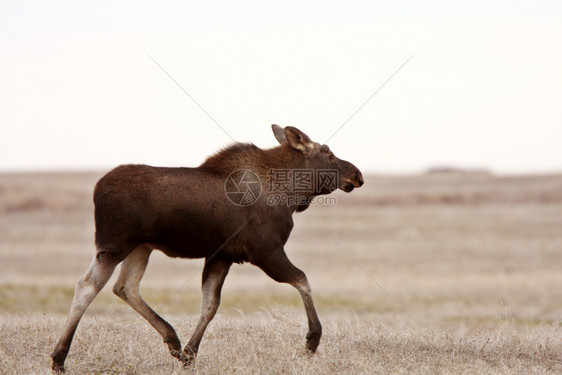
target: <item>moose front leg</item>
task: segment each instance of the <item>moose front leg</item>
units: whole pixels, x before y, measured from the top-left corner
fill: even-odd
[[[207,259],[203,270],[202,281],[202,299],[201,316],[193,334],[184,350],[183,360],[185,365],[188,365],[194,361],[202,338],[207,326],[214,316],[220,304],[221,290],[225,279],[232,263],[217,259]]]
[[[315,308],[311,294],[311,288],[303,272],[304,279],[295,283],[291,283],[300,293],[304,304],[308,320],[309,330],[306,337],[307,340],[306,349],[313,353],[315,352],[319,344],[322,332],[322,328],[318,317]]]
[[[261,259],[254,263],[259,267],[269,276],[277,282],[288,283],[297,289],[301,295],[308,319],[309,330],[306,338],[307,340],[306,347],[310,352],[314,353],[318,347],[322,333],[322,327],[316,312],[311,293],[311,288],[306,276],[303,272],[292,264],[282,249],[277,251],[265,259]]]

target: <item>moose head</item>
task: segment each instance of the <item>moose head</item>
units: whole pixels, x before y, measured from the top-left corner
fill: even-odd
[[[313,141],[302,131],[292,126],[283,127],[273,124],[272,129],[276,138],[282,145],[286,143],[294,150],[302,153],[304,160],[303,168],[315,170],[335,171],[337,175],[337,185],[326,185],[318,186],[318,194],[328,194],[338,188],[346,192],[351,192],[354,188],[362,186],[364,182],[362,174],[356,166],[349,162],[338,158],[334,154],[326,144],[321,145]]]

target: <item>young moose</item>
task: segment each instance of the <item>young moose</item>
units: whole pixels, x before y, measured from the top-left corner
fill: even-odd
[[[107,282],[117,265],[121,263],[120,275],[112,291],[141,315],[159,332],[172,355],[187,365],[195,359],[204,331],[219,307],[222,285],[232,263],[249,262],[257,266],[277,282],[289,283],[299,291],[303,300],[309,324],[306,347],[312,353],[318,348],[322,330],[312,299],[310,286],[304,273],[290,262],[283,249],[293,226],[292,213],[306,210],[313,196],[330,193],[338,187],[347,193],[363,184],[362,174],[353,164],[335,157],[328,147],[314,142],[305,134],[296,128],[273,125],[273,133],[281,145],[265,151],[251,144],[235,144],[210,157],[198,168],[160,168],[143,165],[123,165],[111,171],[99,180],[94,191],[96,242],[97,251],[86,274],[77,282],[73,301],[65,328],[52,354],[54,372],[62,372],[75,330],[86,308]],[[202,306],[200,319],[191,338],[183,350],[174,328],[149,307],[139,294],[139,284],[153,249],[158,249],[170,257],[206,258],[202,276]],[[313,189],[286,192],[270,181],[275,170],[312,172],[331,171],[338,177],[330,184],[322,184],[315,176]],[[229,198],[225,183],[234,171],[246,170],[251,172],[254,201],[249,204],[237,204]],[[272,202],[271,195],[280,193],[292,195],[289,200]],[[238,186],[243,189],[245,185],[242,179]]]

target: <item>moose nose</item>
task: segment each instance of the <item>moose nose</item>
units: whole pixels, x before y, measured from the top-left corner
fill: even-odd
[[[357,171],[352,177],[346,179],[346,182],[352,185],[356,188],[361,187],[364,183],[363,177],[361,173],[362,172]]]
[[[361,187],[364,184],[364,180],[362,175],[361,172],[357,172],[357,178],[358,184],[359,186],[357,187]]]

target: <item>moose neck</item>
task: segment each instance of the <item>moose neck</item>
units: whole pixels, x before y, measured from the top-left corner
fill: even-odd
[[[300,212],[307,208],[312,198],[317,195],[314,183],[315,183],[314,172],[308,165],[306,157],[299,151],[294,149],[287,143],[284,143],[277,147],[263,151],[265,163],[259,168],[262,181],[265,182],[264,187],[270,196],[272,202],[277,202],[288,207],[291,212]]]
[[[293,149],[287,143],[273,148],[264,150],[259,148],[252,144],[242,143],[236,143],[220,151],[203,162],[198,168],[215,174],[227,176],[234,171],[240,169],[248,169],[260,175],[260,177],[266,177],[271,169],[292,169],[305,168],[306,159],[303,154],[298,151]]]
[[[306,158],[301,152],[293,149],[287,142],[274,148],[264,150],[265,161],[264,166],[268,169],[264,172],[268,172],[271,169],[301,169],[306,167]]]
[[[307,164],[307,159],[301,152],[292,148],[287,142],[276,147],[263,150],[252,144],[234,144],[210,157],[201,165],[199,169],[226,178],[236,170],[246,169],[258,174],[265,190],[272,194],[279,195],[306,203],[312,196],[317,195],[313,186],[308,189],[295,189],[291,186],[293,174],[310,168]],[[294,212],[298,207],[301,211],[302,203],[288,205]],[[271,181],[272,176],[285,179],[285,181]]]

